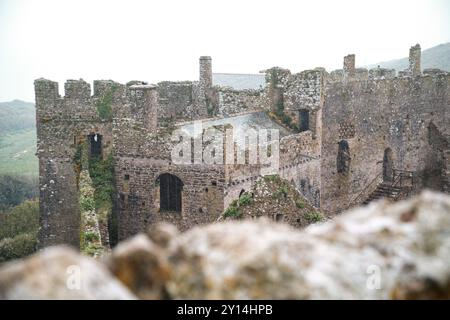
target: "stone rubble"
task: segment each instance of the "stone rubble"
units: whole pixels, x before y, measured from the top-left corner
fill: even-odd
[[[344,213],[325,223],[313,225],[300,231],[286,225],[263,220],[218,223],[196,227],[180,235],[173,226],[165,224],[155,226],[146,234],[140,234],[118,245],[105,261],[105,265],[81,255],[66,247],[55,247],[41,252],[24,260],[8,263],[0,268],[0,299],[30,298],[35,299],[133,299],[135,294],[140,299],[429,299],[450,299],[450,196],[425,190],[421,195],[410,200],[393,203],[382,201]],[[71,265],[79,265],[83,271],[83,290],[67,290],[66,268]],[[117,278],[113,279],[106,265]]]

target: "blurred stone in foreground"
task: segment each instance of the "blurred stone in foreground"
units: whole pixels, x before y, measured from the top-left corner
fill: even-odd
[[[218,224],[195,228],[177,238],[172,245],[169,259],[172,275],[166,286],[172,298],[242,299],[365,299],[450,298],[450,196],[425,191],[418,198],[394,204],[379,202],[344,214],[327,223],[312,226],[300,232],[280,224],[249,222]]]
[[[182,299],[450,299],[450,196],[425,191],[417,198],[397,203],[379,202],[341,215],[326,223],[313,225],[301,231],[282,224],[262,220],[219,223],[197,227],[181,234],[168,224],[155,226],[145,235],[139,235],[120,244],[108,258],[107,265],[114,275],[140,298],[149,299],[167,298]],[[132,298],[128,291],[118,283],[102,265],[65,248],[56,248],[22,261],[9,264],[0,269],[0,298]],[[66,290],[67,265],[81,265],[86,272],[86,284],[79,293]]]
[[[0,299],[135,299],[134,295],[112,276],[105,266],[93,259],[81,255],[69,247],[60,246],[47,249],[22,261],[14,262],[3,265],[0,271]]]

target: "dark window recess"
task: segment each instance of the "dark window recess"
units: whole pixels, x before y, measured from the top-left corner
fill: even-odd
[[[165,173],[158,178],[159,182],[160,190],[160,211],[170,211],[181,212],[182,204],[182,192],[183,184],[181,180],[177,177],[171,174]]]
[[[306,190],[306,180],[302,179],[300,182],[300,187],[302,192],[305,192]]]
[[[299,131],[301,132],[309,130],[309,110],[300,110],[299,113]]]
[[[341,140],[338,144],[337,166],[337,172],[340,173],[344,174],[348,174],[350,170],[350,165],[351,159],[348,142],[345,140]]]
[[[102,155],[102,136],[98,134],[92,134],[88,136],[89,144],[89,151],[90,157],[101,157]]]
[[[283,214],[277,214],[275,218],[276,223],[277,222],[279,222],[283,221],[283,216],[284,218]]]
[[[217,186],[217,182],[216,181],[212,181],[211,184],[213,186]]]
[[[384,153],[383,162],[383,180],[386,182],[391,182],[393,179],[393,158],[392,151],[390,148],[386,148]]]
[[[128,181],[130,178],[130,177],[127,173],[124,177],[124,180]]]

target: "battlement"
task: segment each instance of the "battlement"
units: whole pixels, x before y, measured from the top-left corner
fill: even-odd
[[[327,82],[338,82],[361,81],[375,80],[394,79],[408,77],[431,77],[440,76],[449,74],[448,72],[438,69],[425,69],[422,73],[421,66],[421,48],[419,44],[411,47],[409,53],[409,67],[405,70],[397,70],[378,67],[367,70],[366,68],[354,68],[355,55],[349,55],[344,58],[344,68],[332,71],[327,75]]]
[[[126,85],[110,80],[95,80],[93,87],[93,96],[90,84],[83,80],[67,80],[64,85],[64,96],[59,96],[58,86],[57,82],[44,79],[39,79],[35,81],[36,104],[37,115],[38,119],[43,119],[47,122],[52,120],[73,122],[74,121],[105,122],[111,122],[114,117],[139,117],[147,113],[148,104],[151,103],[152,107],[157,107],[157,86],[145,84],[145,82],[139,81],[134,81]],[[156,116],[156,111],[151,113]],[[148,94],[151,90],[152,94]]]
[[[353,54],[351,54],[344,57],[343,68],[343,74],[344,80],[349,80],[355,77],[356,72],[355,63],[355,55]]]

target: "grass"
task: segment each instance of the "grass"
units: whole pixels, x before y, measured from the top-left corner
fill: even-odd
[[[84,233],[84,237],[85,241],[90,242],[94,242],[99,240],[99,237],[97,233],[89,231],[88,231]]]
[[[313,223],[319,222],[324,220],[324,219],[323,215],[317,212],[307,212],[305,215],[305,219],[310,222]]]
[[[9,175],[16,175],[23,176],[38,177],[38,159],[35,154],[36,152],[36,129],[27,129],[5,134],[0,137],[0,175],[8,174]]]
[[[306,208],[304,207],[306,206],[304,202],[305,201],[303,201],[299,199],[295,201],[296,207],[300,209]]]
[[[239,199],[239,206],[243,206],[251,204],[253,200],[251,194],[247,192],[244,192]]]
[[[228,208],[225,211],[223,215],[224,217],[228,217],[239,218],[242,214],[238,206],[238,200],[233,200],[235,201],[232,201]]]
[[[112,120],[113,113],[112,106],[115,91],[119,88],[115,85],[113,85],[97,102],[96,105],[99,116],[102,120],[106,120],[108,121]]]

